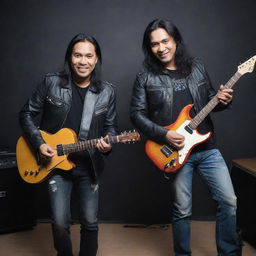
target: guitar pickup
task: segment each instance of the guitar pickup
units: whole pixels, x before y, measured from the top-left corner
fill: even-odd
[[[185,129],[188,133],[193,134],[193,130],[187,125],[186,127],[185,125]]]
[[[167,157],[169,157],[173,152],[173,150],[167,146],[165,145],[161,148],[161,152]]]
[[[60,156],[64,155],[64,150],[62,144],[58,144],[57,147],[57,155]]]

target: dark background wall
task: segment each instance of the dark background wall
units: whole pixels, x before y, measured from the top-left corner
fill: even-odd
[[[65,1],[2,0],[0,15],[1,46],[0,89],[0,146],[14,152],[17,139],[21,134],[18,122],[18,112],[45,73],[60,70],[62,66],[66,47],[71,38],[78,32],[93,34],[101,45],[103,56],[103,78],[116,85],[118,111],[120,131],[133,128],[128,116],[131,91],[135,75],[139,71],[143,56],[141,50],[142,35],[147,24],[156,17],[171,18],[180,29],[191,54],[202,59],[207,67],[214,86],[224,83],[235,73],[237,65],[256,53],[255,15],[256,5],[255,0],[207,0],[178,0],[104,1],[97,0]],[[150,223],[170,222],[171,200],[170,184],[145,156],[143,151],[144,141],[133,145],[116,145],[113,153],[106,162],[106,168],[101,180],[100,220],[104,221]],[[230,110],[212,115],[216,126],[218,145],[227,163],[230,164],[231,159],[255,156],[256,94],[256,77],[255,72],[241,78],[236,87],[233,106]],[[194,218],[204,219],[211,218],[214,214],[214,204],[210,199],[207,189],[198,177],[194,178]],[[49,218],[46,184],[35,185],[37,216],[39,220]]]

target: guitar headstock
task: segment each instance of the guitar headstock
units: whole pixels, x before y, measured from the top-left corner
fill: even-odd
[[[118,141],[124,143],[128,143],[135,142],[140,140],[140,134],[138,132],[134,131],[131,132],[131,131],[127,132],[124,132],[117,136],[118,137]]]
[[[249,72],[250,74],[253,70],[255,65],[256,59],[256,55],[255,55],[252,57],[251,58],[240,65],[239,64],[238,69],[237,71],[242,75]]]

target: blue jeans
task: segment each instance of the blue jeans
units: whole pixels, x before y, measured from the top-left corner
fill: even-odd
[[[174,246],[175,256],[191,256],[190,239],[190,217],[192,213],[192,182],[193,172],[196,171],[206,183],[210,191],[212,197],[217,203],[216,228],[216,241],[218,256],[236,256],[240,255],[240,247],[238,237],[236,230],[236,199],[228,169],[218,149],[213,149],[192,153],[188,160],[181,170],[177,172],[176,176],[173,183],[174,194],[173,213],[173,218],[172,222],[173,228]]]
[[[70,210],[71,193],[74,186],[76,197],[79,201],[79,221],[81,225],[80,252],[79,256],[96,256],[98,245],[97,235],[98,229],[97,217],[98,209],[98,185],[93,184],[89,175],[82,176],[69,174],[64,175],[56,174],[49,179],[48,188],[53,221],[52,228],[54,242],[54,246],[59,256],[72,256],[72,245],[70,237],[71,208]]]

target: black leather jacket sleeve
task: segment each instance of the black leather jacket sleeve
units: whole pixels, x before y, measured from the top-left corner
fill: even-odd
[[[45,143],[40,133],[38,128],[35,123],[35,117],[42,113],[43,109],[44,101],[47,93],[47,89],[45,81],[41,82],[43,83],[40,83],[36,90],[33,94],[32,96],[26,103],[20,112],[19,116],[20,118],[20,123],[24,133],[26,137],[27,138],[34,149],[34,150],[38,150],[39,146]]]
[[[142,131],[147,136],[153,140],[164,142],[165,142],[165,138],[168,131],[168,130],[157,124],[151,121],[148,117],[148,108],[146,92],[145,86],[145,82],[141,80],[139,75],[138,75],[135,81],[131,100],[130,117],[132,122],[136,128]]]
[[[104,124],[104,135],[108,135],[106,134],[113,135],[117,135],[117,121],[116,104],[116,97],[115,92],[116,91],[112,90],[109,102],[109,107],[106,116]]]

